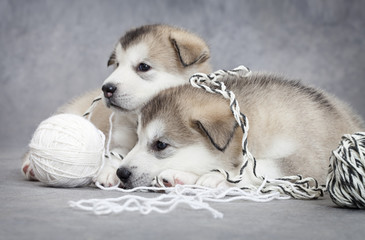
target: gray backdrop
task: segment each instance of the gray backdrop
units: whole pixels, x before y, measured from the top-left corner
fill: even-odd
[[[0,0],[0,110],[0,145],[3,152],[25,146],[39,122],[49,116],[59,106],[71,98],[95,87],[99,87],[110,72],[105,65],[116,41],[129,28],[152,23],[166,23],[186,28],[201,35],[210,44],[214,69],[229,69],[241,64],[248,66],[252,69],[283,74],[320,87],[348,102],[365,118],[364,96],[365,88],[365,1],[357,0],[268,1],[258,0],[243,1],[201,0],[170,1],[166,0],[112,1],[83,0],[79,1],[9,0]]]

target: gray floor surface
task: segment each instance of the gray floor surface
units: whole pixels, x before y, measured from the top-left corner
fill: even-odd
[[[92,187],[82,188],[64,189],[45,187],[38,182],[25,181],[20,172],[20,161],[21,153],[13,151],[2,151],[0,158],[0,239],[261,239],[360,239],[364,239],[365,233],[365,212],[361,210],[342,209],[335,206],[327,196],[319,200],[302,201],[298,200],[276,200],[266,203],[258,203],[246,201],[240,201],[229,203],[216,203],[210,205],[224,214],[224,219],[215,219],[207,210],[194,210],[185,205],[180,205],[173,212],[166,214],[152,213],[146,216],[136,212],[128,212],[99,216],[69,207],[68,201],[95,198],[119,197],[124,193],[104,191]],[[157,193],[137,193],[146,197],[153,197]]]

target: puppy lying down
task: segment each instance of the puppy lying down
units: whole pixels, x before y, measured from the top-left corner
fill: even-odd
[[[188,85],[184,85],[162,91],[142,108],[138,124],[138,142],[123,161],[116,173],[126,189],[141,186],[149,186],[156,175],[167,185],[172,186],[178,184],[196,184],[211,187],[215,187],[229,184],[222,174],[211,170],[219,168],[226,170],[232,176],[237,175],[243,160],[241,146],[242,132],[235,120],[229,107],[229,102],[221,96]],[[246,115],[250,123],[248,135],[248,148],[257,161],[257,175],[273,178],[299,174],[316,178],[320,183],[324,183],[328,169],[328,160],[332,150],[336,148],[342,135],[364,130],[364,123],[346,104],[320,90],[303,85],[296,81],[290,81],[273,75],[254,74],[247,78],[230,76],[224,80],[226,87],[234,92],[239,103],[242,113]],[[252,173],[243,171],[243,184],[253,184]]]

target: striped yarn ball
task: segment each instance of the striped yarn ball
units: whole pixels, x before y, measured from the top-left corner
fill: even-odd
[[[327,189],[334,203],[342,207],[353,208],[365,208],[365,132],[359,132],[352,135],[348,134],[343,136],[338,148],[331,153],[329,171],[327,178]]]

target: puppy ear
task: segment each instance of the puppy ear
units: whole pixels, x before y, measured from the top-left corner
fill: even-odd
[[[175,32],[171,32],[170,37],[170,41],[174,48],[178,58],[183,66],[187,67],[194,64],[199,63],[205,62],[210,56],[209,49],[205,42],[200,38],[188,32],[182,31],[177,31]]]
[[[225,118],[221,120],[206,119],[202,120],[192,120],[192,127],[209,140],[214,147],[220,151],[224,152],[231,142],[234,137],[236,130],[238,126],[237,122],[234,119],[232,115],[231,117]]]

